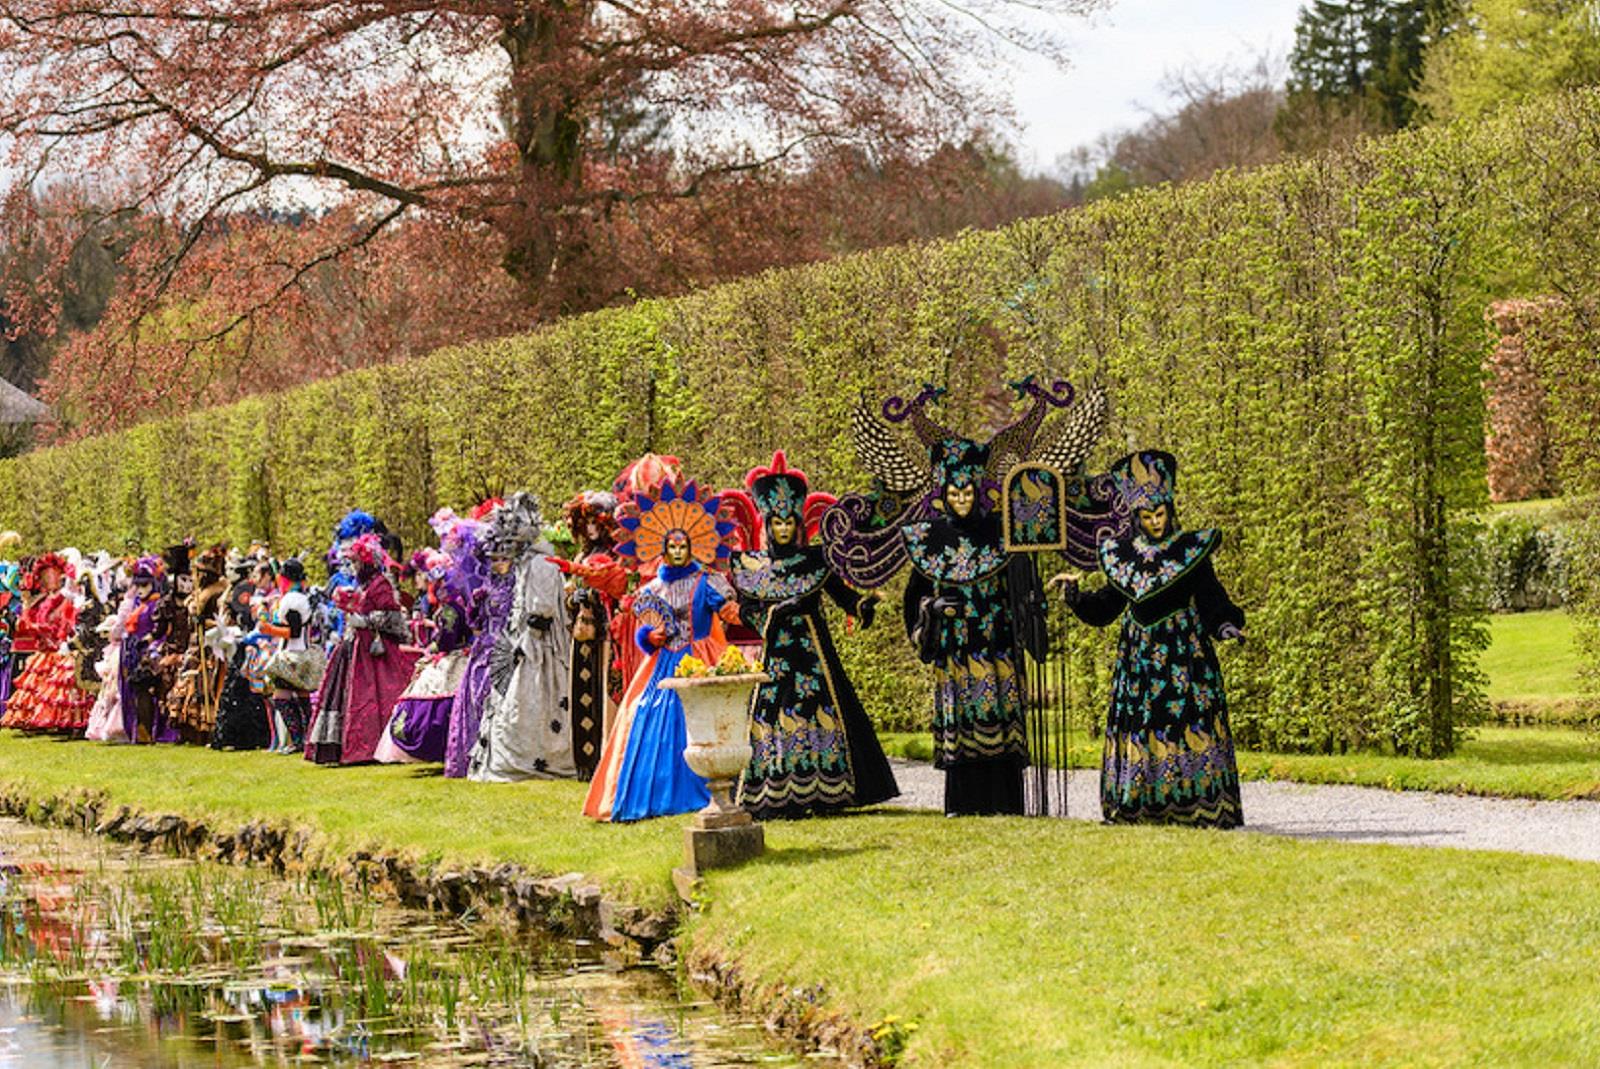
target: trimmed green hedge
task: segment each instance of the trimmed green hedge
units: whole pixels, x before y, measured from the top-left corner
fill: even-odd
[[[727,484],[780,445],[827,490],[863,484],[848,441],[846,410],[858,393],[908,392],[927,379],[950,387],[946,421],[976,431],[995,423],[995,382],[1032,370],[1106,382],[1115,404],[1102,462],[1132,443],[1173,449],[1183,462],[1180,503],[1185,522],[1228,530],[1220,571],[1250,615],[1250,643],[1226,658],[1237,736],[1252,745],[1319,750],[1382,746],[1419,754],[1443,753],[1486,706],[1476,658],[1487,633],[1476,559],[1484,479],[1482,361],[1489,342],[1482,313],[1491,296],[1535,291],[1552,273],[1542,251],[1560,244],[1555,185],[1595,213],[1600,97],[1576,93],[1481,123],[1401,135],[1328,156],[1135,195],[1011,227],[763,275],[670,301],[646,301],[506,338],[37,453],[0,465],[0,518],[30,544],[118,545],[131,533],[152,546],[187,533],[320,549],[341,512],[357,504],[383,516],[414,542],[438,505],[465,506],[488,492],[529,485],[549,501],[606,481],[644,449],[678,453],[701,480]],[[879,722],[899,728],[925,722],[927,686],[889,612],[878,631],[841,643]],[[1111,639],[1076,630],[1075,700],[1085,722],[1100,711]]]

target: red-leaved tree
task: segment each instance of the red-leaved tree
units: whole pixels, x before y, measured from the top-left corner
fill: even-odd
[[[170,398],[208,397],[271,338],[300,346],[334,290],[409,263],[413,278],[376,287],[409,303],[470,306],[415,315],[390,343],[399,350],[603,305],[633,291],[660,292],[830,250],[837,241],[799,201],[870,195],[887,176],[910,175],[909,202],[950,181],[950,146],[968,144],[1006,112],[985,78],[1010,48],[1060,54],[1052,19],[1092,8],[1100,0],[695,0],[0,0],[0,140],[10,184],[5,216],[49,237],[58,258],[109,225],[135,234],[102,330],[65,346],[44,391],[84,430],[121,422]],[[54,309],[33,285],[33,310],[9,293],[6,311],[12,323],[52,323]],[[362,325],[381,349],[383,295],[364,293]],[[44,188],[75,203],[42,222],[34,209]],[[350,361],[329,337],[328,370]],[[836,203],[834,221],[856,218]]]

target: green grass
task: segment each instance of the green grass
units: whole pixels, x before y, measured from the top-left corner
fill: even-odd
[[[1577,503],[1564,498],[1557,497],[1511,502],[1492,503],[1489,507],[1489,514],[1494,515],[1535,515],[1564,513]]]
[[[1540,799],[1600,798],[1600,736],[1574,729],[1482,727],[1450,757],[1436,760],[1369,753],[1326,755],[1241,751],[1238,756],[1241,775],[1247,779],[1264,779],[1325,784],[1348,784],[1407,790],[1426,790],[1486,796]],[[931,743],[927,734],[892,733],[881,736],[889,754],[913,760],[931,760]],[[1100,741],[1085,734],[1074,735],[1070,756],[1072,768],[1099,768]]]
[[[1582,664],[1574,638],[1574,622],[1566,611],[1557,610],[1495,615],[1491,617],[1491,645],[1483,654],[1481,666],[1488,678],[1488,697],[1494,702],[1577,702],[1585,696],[1578,672]]]
[[[914,1024],[904,1065],[1012,1069],[1082,1065],[1527,1065],[1600,1063],[1600,989],[1592,980],[1600,943],[1600,903],[1593,864],[1496,854],[1302,841],[1257,835],[881,812],[768,827],[769,854],[758,862],[711,876],[705,907],[687,922],[691,945],[735,957],[750,979],[772,985],[822,985],[821,1009],[842,1009],[868,1025],[891,1015]],[[581,786],[563,781],[487,786],[422,776],[403,768],[324,769],[274,755],[68,743],[0,734],[0,785],[40,796],[91,786],[132,807],[239,821],[266,817],[310,827],[331,847],[380,846],[456,863],[518,861],[543,872],[585,871],[616,891],[654,902],[666,899],[669,869],[680,860],[682,817],[629,827],[596,826],[578,815]]]

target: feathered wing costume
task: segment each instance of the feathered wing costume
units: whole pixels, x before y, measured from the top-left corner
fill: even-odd
[[[824,596],[868,626],[876,598],[856,592],[832,571],[821,547],[809,541],[816,522],[833,497],[811,491],[804,472],[790,467],[780,450],[768,465],[749,471],[745,484],[764,525],[764,550],[739,555],[730,574],[741,603],[741,616],[763,636],[763,665],[772,678],[754,692],[751,710],[752,760],[743,777],[742,803],[758,819],[789,817],[886,801],[900,792],[872,725],[839,659],[823,610]],[[781,526],[782,540],[773,533],[775,523]]]
[[[620,511],[618,523],[630,538],[617,551],[656,573],[633,597],[634,640],[644,657],[627,686],[584,804],[584,813],[594,819],[623,822],[698,810],[710,800],[704,781],[688,767],[681,754],[687,742],[683,708],[677,693],[659,686],[690,653],[709,664],[717,662],[727,646],[722,624],[739,619],[733,590],[721,576],[710,569],[730,556],[728,540],[736,525],[719,519],[720,497],[703,493],[695,483],[666,482],[637,496]],[[677,555],[686,552],[686,559],[674,564],[668,556],[669,544]]]
[[[1107,411],[1105,394],[1094,388],[1081,401],[1063,380],[1041,388],[1031,377],[1012,386],[1030,405],[1022,415],[983,443],[958,435],[930,419],[925,408],[945,392],[930,385],[909,401],[891,397],[877,413],[863,401],[852,411],[852,429],[859,460],[876,478],[871,492],[846,496],[821,519],[824,550],[832,570],[860,588],[883,586],[905,563],[912,565],[903,608],[908,637],[935,675],[934,764],[946,772],[945,811],[952,814],[1023,813],[1023,770],[1029,759],[1025,672],[1029,656],[1043,660],[1043,595],[1030,557],[1007,553],[998,507],[1000,486],[1010,469],[1023,462],[1046,464],[1066,477],[1070,488],[1063,514],[1069,560],[1090,560],[1101,536],[1123,529],[1109,480],[1085,478],[1082,465],[1103,429]],[[924,453],[907,450],[889,424],[909,424]],[[1040,437],[1044,421],[1053,409],[1068,409],[1067,418],[1053,436]]]
[[[572,637],[566,629],[562,572],[550,558],[555,550],[543,537],[540,502],[530,493],[517,493],[497,512],[489,534],[489,556],[505,563],[514,578],[511,612],[490,658],[490,688],[475,745],[469,757],[468,777],[477,781],[508,782],[533,778],[576,777],[568,696]]]
[[[1101,786],[1102,814],[1109,822],[1149,822],[1230,827],[1242,825],[1240,787],[1222,677],[1213,640],[1241,638],[1245,617],[1217,579],[1211,557],[1223,538],[1218,530],[1180,530],[1175,519],[1176,460],[1169,453],[1148,451],[1129,454],[1112,467],[1111,475],[1129,509],[1167,510],[1165,528],[1157,538],[1138,528],[1100,543],[1099,562],[1108,584],[1090,593],[1069,583],[1065,598],[1078,619],[1095,627],[1122,620],[1104,741]]]

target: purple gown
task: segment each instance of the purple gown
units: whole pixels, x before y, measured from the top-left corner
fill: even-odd
[[[451,710],[445,757],[444,775],[451,778],[466,778],[472,749],[477,742],[481,719],[490,688],[490,659],[499,638],[507,623],[515,590],[515,576],[509,573],[502,575],[491,574],[480,594],[476,596],[472,622],[476,633],[470,648],[466,670]]]
[[[138,712],[142,701],[153,707],[149,742],[176,743],[182,740],[177,727],[169,722],[165,705],[157,692],[158,683],[152,662],[155,643],[154,636],[159,598],[152,597],[142,602],[134,611],[129,628],[121,643],[118,685],[126,741],[139,743]]]

